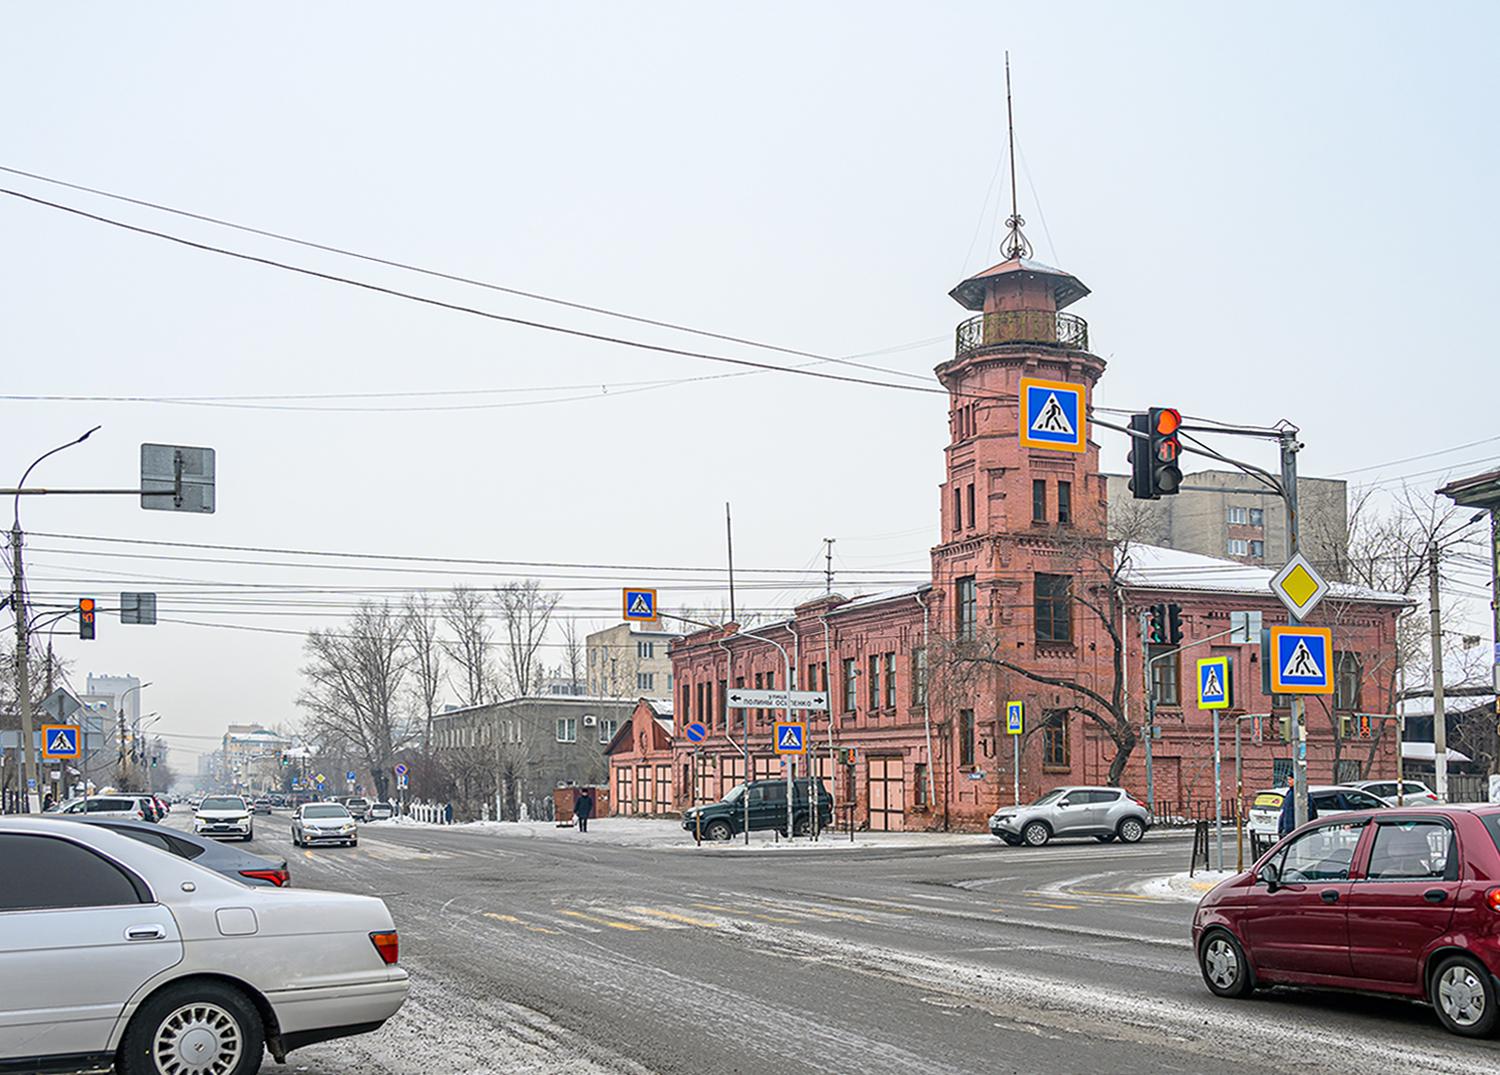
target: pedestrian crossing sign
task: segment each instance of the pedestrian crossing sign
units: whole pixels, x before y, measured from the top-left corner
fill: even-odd
[[[645,622],[654,622],[658,621],[657,606],[657,591],[653,589],[635,589],[625,588],[623,592],[623,618],[628,621]]]
[[[79,758],[81,754],[79,727],[71,725],[47,724],[41,727],[43,759]]]
[[[1023,446],[1081,453],[1087,450],[1085,385],[1023,377],[1020,381],[1020,441]]]
[[[1296,626],[1292,627],[1274,627],[1270,629],[1268,663],[1272,692],[1278,694],[1334,694],[1331,629]]]
[[[806,724],[799,722],[776,722],[775,729],[774,749],[778,755],[795,754],[805,754],[807,749],[806,742]]]
[[[1207,710],[1231,708],[1232,703],[1232,694],[1230,670],[1230,660],[1228,656],[1222,656],[1197,660],[1198,684],[1198,708]]]
[[[1007,724],[1006,731],[1008,735],[1019,735],[1023,734],[1024,718],[1024,703],[1017,701],[1007,701],[1006,706],[1006,714]]]

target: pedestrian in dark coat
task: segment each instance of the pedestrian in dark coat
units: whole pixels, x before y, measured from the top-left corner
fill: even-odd
[[[574,812],[578,822],[578,832],[587,832],[588,821],[594,811],[594,802],[591,792],[585,789],[578,796],[575,802]]]
[[[1288,789],[1284,797],[1278,821],[1278,837],[1285,836],[1296,828],[1296,813],[1295,778],[1288,778]],[[1307,808],[1309,822],[1317,817],[1317,808],[1309,795]]]

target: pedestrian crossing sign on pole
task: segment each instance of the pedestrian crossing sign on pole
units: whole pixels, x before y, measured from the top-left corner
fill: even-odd
[[[45,724],[41,727],[42,743],[41,755],[45,759],[79,758],[81,754],[79,727],[71,725]]]
[[[1006,734],[1011,735],[1019,735],[1023,734],[1024,710],[1024,704],[1019,701],[1007,701],[1006,706]]]
[[[799,722],[776,722],[775,727],[774,751],[777,755],[806,754],[806,724]]]
[[[1087,410],[1084,385],[1023,377],[1020,381],[1020,441],[1023,446],[1081,453],[1086,451]]]
[[[1334,694],[1332,669],[1332,637],[1329,628],[1297,627],[1271,627],[1269,634],[1269,652],[1267,656],[1272,692],[1279,694]]]
[[[637,589],[625,588],[623,592],[623,618],[628,621],[643,622],[654,622],[658,621],[657,606],[657,591],[653,589]]]
[[[1228,656],[1222,656],[1197,660],[1198,684],[1198,708],[1206,710],[1227,709],[1232,706],[1232,693],[1230,671],[1230,661]]]

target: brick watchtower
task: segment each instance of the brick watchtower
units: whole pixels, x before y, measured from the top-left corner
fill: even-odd
[[[1006,699],[1026,700],[1029,733],[1046,719],[1056,726],[1047,744],[1028,735],[1026,774],[1040,776],[1037,754],[1051,752],[1057,770],[1082,742],[1080,722],[1069,718],[1080,698],[1077,692],[1040,684],[1016,672],[1016,668],[1093,687],[1108,695],[1112,681],[1111,654],[1100,620],[1074,596],[1100,600],[1109,551],[1106,539],[1107,495],[1095,444],[1088,440],[1082,453],[1030,448],[1020,443],[1022,377],[1085,385],[1085,409],[1106,363],[1088,350],[1088,328],[1082,319],[1063,310],[1090,292],[1074,275],[1034,261],[1013,215],[1006,260],[960,283],[949,294],[976,315],[957,326],[955,357],[934,371],[950,394],[950,440],[946,449],[946,480],[941,486],[942,542],[932,549],[934,626],[941,622],[941,637],[961,643],[973,639],[976,650],[1016,667],[995,664],[957,686],[956,710],[972,709],[977,743],[974,771],[1011,769],[1003,728],[997,726]],[[995,794],[985,777],[960,774],[954,792],[962,802],[965,779],[972,779],[976,807]]]

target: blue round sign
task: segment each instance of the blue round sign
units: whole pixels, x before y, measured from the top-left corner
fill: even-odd
[[[696,743],[704,741],[707,737],[708,731],[707,727],[701,722],[693,722],[688,724],[685,730],[689,741]]]

